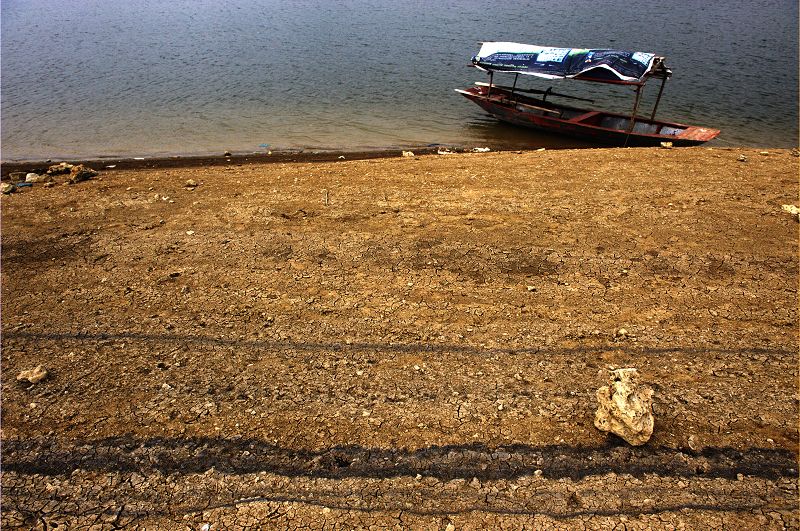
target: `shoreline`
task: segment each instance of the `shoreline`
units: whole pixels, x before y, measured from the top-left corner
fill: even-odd
[[[9,174],[16,172],[44,172],[50,166],[63,161],[73,164],[82,164],[100,171],[117,170],[164,169],[194,168],[232,165],[255,165],[279,163],[307,163],[334,162],[402,157],[402,152],[411,151],[415,156],[436,155],[439,150],[446,150],[452,153],[472,153],[474,148],[441,144],[429,146],[402,148],[388,148],[352,150],[284,150],[267,153],[244,153],[192,155],[179,155],[144,157],[120,157],[64,158],[0,161],[0,174],[4,181]],[[541,151],[594,150],[656,149],[658,148],[625,148],[602,146],[578,147],[570,146],[521,149],[507,146],[493,147],[489,146],[490,152],[519,154]],[[706,149],[720,151],[789,150],[781,147],[713,146],[695,146],[691,148],[672,148],[676,149]]]
[[[111,169],[124,170],[164,168],[184,168],[227,165],[232,164],[243,165],[299,162],[335,162],[341,160],[364,160],[397,157],[401,157],[403,151],[412,151],[416,156],[435,154],[441,149],[447,149],[454,153],[471,152],[471,148],[457,147],[446,145],[437,145],[414,148],[389,148],[354,150],[283,150],[266,153],[245,153],[190,155],[179,155],[144,157],[121,157],[65,158],[18,160],[0,162],[0,167],[3,178],[12,172],[45,170],[51,165],[64,161],[74,164],[84,164],[99,170]],[[491,152],[505,152],[502,148],[491,148]]]

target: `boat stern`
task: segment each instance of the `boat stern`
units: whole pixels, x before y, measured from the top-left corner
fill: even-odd
[[[699,144],[709,141],[715,138],[720,134],[720,130],[711,128],[696,126],[688,126],[683,132],[676,136],[676,139],[687,141]]]

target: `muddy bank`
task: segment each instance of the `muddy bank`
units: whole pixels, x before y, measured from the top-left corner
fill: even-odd
[[[96,523],[110,527],[202,528],[336,526],[593,528],[623,522],[630,528],[742,526],[756,528],[797,528],[797,221],[781,205],[797,203],[798,158],[787,150],[597,149],[522,153],[479,153],[323,162],[111,169],[76,185],[35,186],[2,198],[3,524],[9,528]],[[634,449],[593,427],[596,389],[606,383],[609,368],[635,366],[654,391],[655,431],[647,445]],[[35,386],[15,381],[19,372],[44,365],[49,375]]]

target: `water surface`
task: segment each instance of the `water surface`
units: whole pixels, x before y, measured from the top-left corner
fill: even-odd
[[[549,146],[572,144],[567,140],[503,125],[451,90],[485,79],[485,74],[467,66],[480,40],[506,40],[567,47],[614,47],[665,54],[675,75],[668,83],[658,114],[664,119],[720,128],[723,132],[716,145],[797,146],[798,101],[797,6],[796,0],[655,2],[539,1],[500,2],[472,1],[354,0],[338,2],[319,0],[232,0],[223,3],[209,0],[6,0],[2,1],[2,159],[220,153],[225,150],[249,152],[291,148],[316,149],[377,148],[427,144]],[[633,99],[630,89],[571,82],[556,82],[555,91],[600,98],[602,107],[628,112]],[[652,104],[658,86],[649,86],[645,106]],[[531,86],[547,88],[548,82],[532,81]]]

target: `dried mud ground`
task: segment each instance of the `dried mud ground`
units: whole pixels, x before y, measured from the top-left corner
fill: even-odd
[[[698,149],[563,150],[559,151],[446,155],[373,160],[104,171],[91,181],[26,191],[2,197],[2,528],[373,529],[658,529],[663,528],[798,529],[798,222],[780,206],[798,202],[798,158],[787,150]],[[635,448],[594,428],[595,390],[606,383],[609,367],[638,367],[643,381],[654,388],[655,432],[648,444]],[[32,387],[15,381],[19,372],[41,364],[50,375]]]

